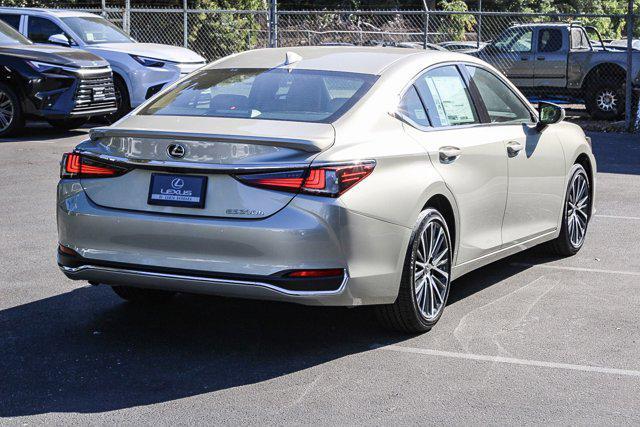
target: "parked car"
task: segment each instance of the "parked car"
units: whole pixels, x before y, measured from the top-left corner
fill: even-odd
[[[480,43],[473,41],[446,41],[444,42],[438,43],[438,45],[450,51],[461,53],[468,53],[476,51],[482,48],[487,45],[487,42],[480,42]]]
[[[625,85],[627,69],[627,53],[625,49],[610,49],[602,42],[598,44],[592,43],[587,34],[587,29],[596,33],[597,39],[602,40],[595,28],[566,23],[540,23],[515,25],[507,29],[475,55],[495,66],[509,78],[527,95],[546,96],[566,96],[583,100],[588,113],[596,119],[616,119],[623,115],[625,108]],[[633,51],[633,84],[637,86],[640,76],[640,54]]]
[[[0,136],[7,136],[22,129],[26,118],[33,117],[47,120],[53,126],[63,129],[70,129],[80,127],[92,116],[104,115],[116,111],[114,88],[111,69],[106,61],[90,53],[62,47],[35,45],[5,23],[0,22]]]
[[[63,157],[57,202],[60,268],[71,279],[109,285],[123,299],[138,302],[168,300],[175,291],[285,301],[304,304],[348,306],[375,305],[383,324],[402,331],[421,332],[430,329],[443,313],[452,280],[493,261],[546,241],[560,255],[573,255],[583,246],[593,205],[596,165],[588,140],[579,126],[562,122],[562,108],[541,102],[537,113],[515,87],[490,65],[466,54],[385,47],[302,47],[254,50],[228,57],[204,68],[168,88],[111,127],[94,129],[90,138]]]
[[[165,86],[206,64],[205,58],[190,50],[182,47],[150,43],[138,43],[118,27],[98,15],[83,12],[30,8],[0,8],[0,19],[11,24],[35,43],[46,43],[65,46],[77,47],[95,54],[107,60],[113,69],[118,107],[117,117],[124,114],[158,92]]]

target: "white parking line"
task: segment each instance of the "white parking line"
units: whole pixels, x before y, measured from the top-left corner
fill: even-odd
[[[573,370],[577,371],[601,373],[606,374],[640,377],[640,371],[594,366],[541,361],[506,357],[444,351],[402,346],[391,345],[387,346],[379,347],[380,350],[385,350],[405,353],[409,353],[432,356],[479,361],[484,362],[500,363],[516,365],[531,366],[555,369]]]
[[[514,262],[509,264],[513,266],[527,267],[531,267],[551,269],[571,271],[590,272],[612,274],[626,275],[635,276],[640,276],[640,272],[630,271],[617,270],[597,269],[574,267],[560,266],[555,265],[541,264],[535,264]]]
[[[640,217],[626,216],[606,215],[604,215],[596,214],[595,217],[598,218],[618,219],[631,220],[640,220]]]

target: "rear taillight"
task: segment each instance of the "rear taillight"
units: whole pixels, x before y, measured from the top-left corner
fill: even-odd
[[[375,161],[369,161],[350,164],[313,166],[307,170],[299,170],[254,174],[236,175],[235,178],[248,185],[263,188],[292,192],[296,192],[331,197],[338,197],[368,176],[373,170],[375,166]]]
[[[104,163],[89,158],[76,153],[68,153],[63,155],[61,165],[60,178],[91,178],[112,177],[119,176],[127,172],[128,170],[124,168]]]

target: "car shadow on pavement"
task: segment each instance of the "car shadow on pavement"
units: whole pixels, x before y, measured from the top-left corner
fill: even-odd
[[[55,412],[95,413],[163,402],[273,379],[350,355],[407,340],[410,336],[388,332],[380,328],[370,308],[305,307],[292,304],[186,295],[179,295],[169,304],[152,307],[142,307],[120,301],[107,286],[94,287],[86,286],[67,293],[0,311],[0,417],[13,417]],[[526,268],[511,265],[508,259],[468,274],[452,284],[449,305],[489,287]]]
[[[44,141],[82,135],[88,133],[90,127],[84,127],[79,129],[69,130],[63,130],[57,129],[43,122],[31,123],[20,132],[10,137],[0,138],[0,143],[17,142],[27,141],[31,142],[38,141]]]
[[[369,309],[307,307],[290,304],[180,295],[170,304],[148,308],[122,302],[106,287],[87,286],[67,293],[0,311],[0,418],[56,412],[94,413],[162,402],[268,380],[383,345],[394,343],[408,338],[381,330]]]

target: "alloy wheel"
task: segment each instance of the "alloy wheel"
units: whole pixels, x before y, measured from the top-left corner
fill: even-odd
[[[435,219],[429,222],[420,235],[420,240],[418,244],[413,268],[414,290],[418,308],[422,316],[429,321],[438,317],[445,305],[449,284],[451,263],[449,242],[443,225]]]
[[[618,106],[618,99],[617,94],[613,91],[609,90],[605,90],[600,92],[596,98],[596,102],[599,109],[606,112],[615,111]]]
[[[577,248],[581,246],[585,238],[589,216],[589,185],[587,177],[582,173],[577,173],[573,178],[567,199],[566,214],[567,227],[570,243]]]
[[[0,131],[6,130],[11,124],[14,118],[14,107],[8,94],[3,91],[0,91]]]

